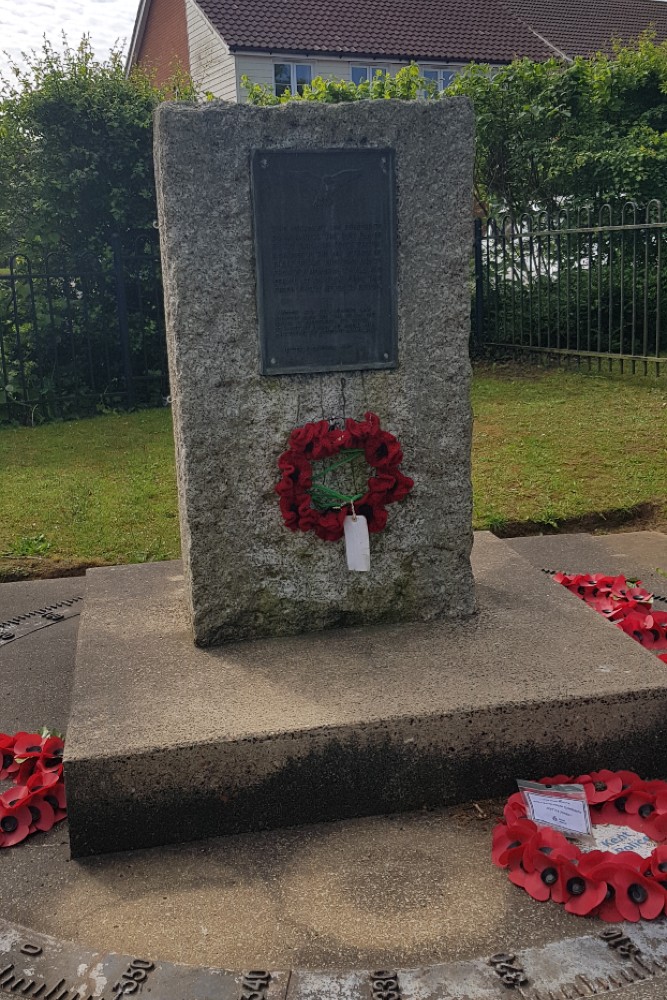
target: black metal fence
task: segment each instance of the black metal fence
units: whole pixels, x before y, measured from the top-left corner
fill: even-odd
[[[478,351],[504,356],[560,361],[588,369],[661,374],[667,370],[667,286],[663,260],[666,254],[667,227],[660,202],[652,200],[644,210],[631,201],[617,208],[605,203],[595,215],[588,208],[573,212],[525,214],[517,220],[508,216],[475,222],[475,302],[473,312],[473,343]]]
[[[34,423],[41,420],[94,413],[110,408],[161,404],[168,391],[168,382],[162,292],[157,232],[153,231],[114,241],[97,256],[54,253],[43,256],[18,254],[0,262],[0,422]]]
[[[478,352],[571,364],[584,369],[663,374],[667,371],[667,286],[663,260],[667,253],[667,227],[660,202],[654,200],[643,210],[631,201],[615,210],[605,204],[594,217],[590,210],[498,218],[475,222],[475,298],[473,312],[473,345]],[[18,254],[0,262],[0,422],[28,423],[137,405],[160,405],[169,393],[158,238],[155,230],[114,240],[96,256]]]

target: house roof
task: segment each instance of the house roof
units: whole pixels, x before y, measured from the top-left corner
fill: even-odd
[[[654,30],[658,40],[667,39],[667,0],[208,0],[194,0],[232,51],[344,55],[361,58],[424,59],[447,62],[508,62],[518,56],[541,60],[554,55],[569,58],[612,49],[612,40],[630,41],[646,30]],[[128,69],[136,60],[152,0],[141,0],[128,59]]]
[[[614,38],[626,43],[636,38],[643,32],[653,29],[659,42],[667,38],[667,2],[663,0],[504,0],[509,10],[557,49],[569,57],[591,55],[598,51],[611,52]]]
[[[408,5],[405,0],[196,0],[199,6],[232,50],[247,50],[342,54],[372,57],[417,58],[458,61],[507,62],[520,55],[543,60],[555,51],[501,0],[411,0]]]

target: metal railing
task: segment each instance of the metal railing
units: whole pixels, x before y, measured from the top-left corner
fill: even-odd
[[[663,261],[666,255],[667,223],[663,221],[661,203],[654,199],[643,209],[631,201],[615,208],[605,203],[596,214],[589,209],[523,215],[517,220],[508,216],[475,221],[475,299],[473,313],[473,343],[476,350],[494,355],[558,361],[590,369],[662,374],[667,368],[667,287]]]
[[[153,231],[122,239],[117,237],[96,256],[56,252],[42,257],[16,253],[0,263],[0,422],[34,423],[39,420],[94,413],[109,408],[131,408],[137,405],[159,405],[168,393],[168,381],[161,278],[157,234]]]

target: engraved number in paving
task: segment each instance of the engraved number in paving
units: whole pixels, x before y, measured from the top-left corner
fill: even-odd
[[[147,979],[150,972],[154,970],[155,966],[153,962],[141,959],[133,958],[127,970],[123,973],[118,982],[114,984],[112,988],[116,997],[134,994],[140,990],[143,984]]]
[[[512,988],[523,985],[529,981],[522,966],[517,962],[515,954],[505,953],[497,953],[489,958],[489,963],[501,980],[507,987]]]
[[[371,972],[370,976],[371,980],[371,989],[373,1000],[401,1000],[401,991],[397,973],[385,970]]]
[[[38,956],[42,954],[43,950],[40,946],[29,942],[22,944],[20,949],[21,953],[26,955],[33,956]]]
[[[254,970],[245,973],[242,978],[242,985],[241,1000],[266,1000],[268,992],[268,988],[272,978],[270,973],[264,970]]]

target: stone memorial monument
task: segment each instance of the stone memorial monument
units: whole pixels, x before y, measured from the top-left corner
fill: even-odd
[[[475,610],[471,549],[469,298],[473,114],[467,99],[428,102],[370,101],[338,105],[299,102],[275,108],[167,103],[156,111],[155,156],[183,557],[181,563],[116,568],[89,574],[67,747],[71,842],[74,855],[245,829],[405,807],[426,792],[417,778],[380,787],[371,766],[387,739],[411,740],[389,716],[422,711],[438,693],[442,639],[421,645],[418,659],[432,664],[414,675],[414,624],[468,621]],[[379,626],[389,630],[366,638],[349,626]],[[112,820],[121,802],[122,824]],[[418,675],[420,694],[409,690]]]
[[[235,639],[274,636],[349,625],[466,617],[474,610],[471,550],[469,279],[473,115],[466,99],[427,102],[372,101],[332,106],[308,102],[269,109],[217,103],[200,107],[167,103],[157,111],[156,162],[186,591],[196,643],[205,646]],[[360,422],[370,410],[402,444],[404,473],[415,482],[409,497],[390,509],[385,529],[370,536],[370,572],[349,572],[343,542],[323,541],[313,533],[286,530],[275,491],[279,460],[293,428],[325,419],[342,428],[347,417]]]
[[[484,532],[476,537],[473,558],[480,615],[472,615],[468,272],[471,225],[472,111],[466,100],[429,102],[371,101],[350,105],[295,104],[276,108],[164,105],[157,112],[156,157],[184,561],[89,570],[79,636],[65,763],[72,855],[79,856],[245,831],[409,809],[510,792],[517,777],[643,765],[661,746],[667,683],[648,654],[520,558],[510,546]]]

